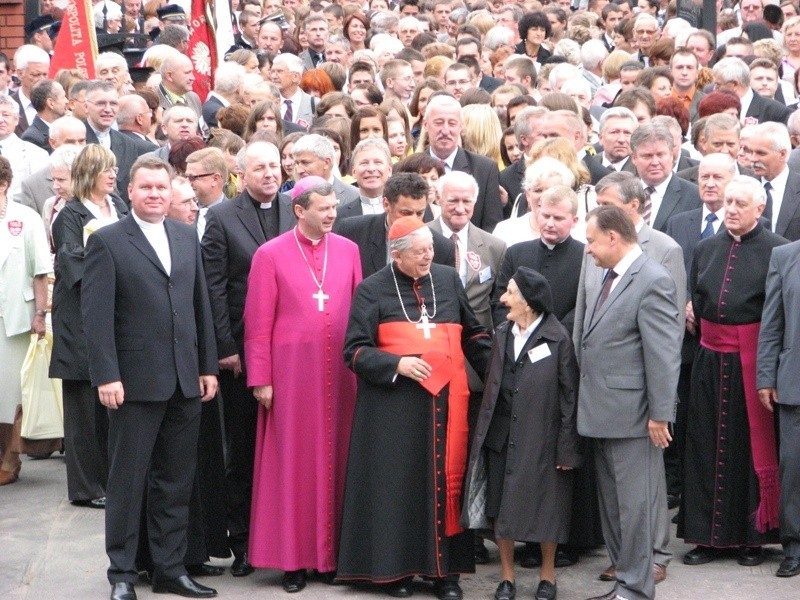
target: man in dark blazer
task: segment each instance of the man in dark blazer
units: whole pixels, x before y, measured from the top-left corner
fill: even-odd
[[[568,330],[572,331],[581,265],[584,254],[584,244],[571,237],[571,232],[577,221],[578,200],[576,194],[566,186],[558,186],[546,191],[542,196],[537,219],[541,234],[540,239],[515,244],[508,248],[492,297],[492,316],[495,327],[505,321],[509,310],[500,300],[517,268],[521,266],[529,267],[542,274],[551,285],[554,314]]]
[[[112,128],[112,124],[115,122],[119,106],[119,95],[112,82],[98,81],[90,85],[86,93],[86,101],[87,119],[85,123],[86,127],[86,143],[99,143],[115,154],[119,171],[117,177],[117,188],[120,196],[128,204],[128,189],[130,169],[139,155],[133,142],[125,135]]]
[[[672,170],[674,158],[674,138],[671,132],[662,125],[648,123],[639,126],[631,137],[632,159],[643,185],[647,197],[642,210],[642,219],[654,229],[664,233],[669,216],[700,207],[701,203],[696,186],[675,176]]]
[[[800,174],[791,172],[788,167],[788,158],[791,151],[791,143],[787,128],[782,123],[759,123],[753,136],[743,142],[745,156],[752,162],[753,170],[766,190],[768,185],[767,205],[761,218],[768,220],[771,231],[791,241],[800,240]]]
[[[574,334],[581,375],[578,409],[578,432],[592,440],[603,529],[611,561],[616,567],[615,586],[610,593],[596,598],[625,598],[643,600],[655,597],[653,508],[656,504],[659,486],[663,489],[664,472],[662,450],[670,442],[669,426],[674,414],[683,328],[676,305],[676,285],[667,270],[641,251],[633,223],[620,207],[602,206],[591,212],[587,224],[587,252],[594,258],[598,278],[606,270],[595,292],[587,298],[581,334]]]
[[[793,110],[782,103],[761,96],[750,88],[750,73],[748,65],[738,57],[727,57],[716,63],[713,69],[714,84],[721,89],[728,89],[736,93],[740,99],[744,112],[745,121],[752,120],[762,123],[769,121],[786,123]]]
[[[522,152],[522,156],[515,162],[501,171],[499,177],[500,185],[505,189],[509,199],[503,210],[504,218],[519,216],[528,211],[527,202],[518,202],[518,214],[510,214],[517,198],[522,192],[522,183],[525,175],[527,155],[534,143],[540,139],[539,130],[541,122],[550,112],[544,107],[526,107],[517,114],[514,125],[514,131],[518,146]]]
[[[426,110],[425,124],[430,144],[429,154],[445,163],[445,172],[460,171],[470,174],[478,181],[480,188],[472,219],[472,223],[490,233],[499,221],[503,219],[503,209],[500,201],[499,186],[499,170],[497,164],[490,159],[465,150],[459,146],[463,124],[460,104],[451,96],[437,96],[432,98]]]
[[[234,199],[217,204],[208,210],[202,244],[202,250],[220,361],[220,383],[223,399],[227,453],[228,515],[229,543],[234,556],[231,574],[238,577],[248,575],[254,571],[247,561],[247,547],[249,531],[252,481],[258,403],[246,385],[243,352],[244,346],[243,313],[249,273],[253,255],[260,246],[280,234],[290,230],[296,222],[289,197],[278,193],[281,182],[280,158],[276,146],[266,142],[256,142],[248,145],[240,167],[244,174],[244,191]]]
[[[37,82],[47,78],[50,64],[50,55],[45,51],[37,46],[26,44],[18,48],[13,57],[16,75],[19,79],[20,86],[7,94],[18,103],[20,117],[14,132],[21,137],[31,124],[35,115],[35,110],[32,105],[31,100],[32,89]]]
[[[106,550],[111,563],[107,574],[112,587],[111,600],[135,600],[134,584],[138,579],[136,560],[142,502],[147,489],[148,538],[154,564],[153,592],[212,598],[217,591],[194,582],[188,575],[183,563],[187,548],[188,516],[197,458],[201,403],[216,396],[217,357],[212,318],[199,245],[193,228],[164,218],[170,201],[171,187],[169,165],[157,159],[143,158],[134,164],[129,192],[133,214],[92,234],[87,243],[82,291],[82,311],[89,355],[90,374],[101,403],[109,409],[109,449],[110,465],[106,498]]]
[[[396,219],[406,216],[414,216],[423,219],[427,205],[428,183],[416,173],[398,173],[388,180],[384,189],[384,206],[385,214],[355,216],[341,221],[337,219],[334,225],[334,232],[349,239],[358,245],[361,252],[362,274],[365,278],[375,273],[389,264],[389,252],[387,242],[387,235],[390,227]],[[452,241],[433,231],[434,263],[451,266],[455,265],[455,248]]]
[[[780,441],[779,451],[781,496],[780,507],[780,535],[785,557],[776,572],[777,577],[792,577],[800,574],[800,513],[796,500],[800,494],[800,397],[800,365],[796,346],[800,333],[800,312],[798,283],[800,279],[800,241],[773,249],[766,281],[766,297],[759,334],[756,384],[760,400],[766,408],[779,413]]]
[[[136,146],[139,155],[156,150],[159,146],[147,137],[150,133],[152,121],[152,113],[144,98],[136,94],[128,94],[119,99],[119,110],[117,117],[118,131],[128,137]]]
[[[68,107],[68,102],[66,94],[60,83],[50,79],[45,79],[34,85],[31,95],[31,102],[37,113],[30,126],[20,137],[24,140],[36,145],[50,153],[54,150],[49,143],[49,134],[50,124],[57,119],[66,115]]]

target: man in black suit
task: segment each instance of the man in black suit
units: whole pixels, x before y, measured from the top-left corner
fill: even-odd
[[[729,57],[723,59],[716,63],[713,69],[714,84],[719,89],[727,89],[733,91],[740,99],[742,106],[742,113],[746,120],[751,119],[760,123],[771,121],[782,123],[786,123],[793,110],[777,101],[763,97],[753,91],[750,87],[750,73],[748,65],[741,58]]]
[[[368,138],[359,142],[353,150],[350,163],[352,174],[356,181],[356,187],[359,199],[339,206],[337,210],[337,222],[355,216],[379,214],[384,214],[384,187],[392,173],[391,151],[384,140],[376,138]]]
[[[525,175],[527,155],[535,142],[541,139],[540,131],[542,122],[550,112],[545,107],[527,107],[518,113],[514,123],[514,130],[518,145],[523,155],[515,162],[503,170],[499,175],[500,185],[507,191],[508,201],[503,213],[506,218],[519,216],[528,210],[527,202],[518,203],[519,210],[518,214],[511,215],[512,208],[518,196],[523,193],[522,184]]]
[[[628,108],[620,106],[610,108],[604,112],[599,122],[599,137],[600,149],[594,157],[590,157],[591,161],[598,162],[604,167],[618,172],[623,171],[635,174],[635,168],[630,158],[631,153],[630,138],[639,124],[635,114]]]
[[[86,143],[97,143],[112,151],[116,155],[119,171],[117,177],[117,187],[119,194],[128,205],[128,194],[129,174],[132,166],[139,155],[135,144],[125,135],[112,128],[117,116],[119,108],[119,95],[113,83],[104,81],[98,81],[91,84],[86,93],[85,105],[87,114],[86,127]]]
[[[93,387],[97,386],[100,402],[109,409],[109,472],[106,496],[106,550],[111,563],[108,572],[112,600],[136,600],[133,584],[137,581],[136,557],[143,497],[147,489],[148,539],[154,565],[153,592],[174,593],[190,597],[214,597],[217,591],[194,582],[187,574],[183,563],[186,552],[189,505],[196,469],[201,403],[215,397],[217,386],[216,345],[199,244],[193,227],[165,219],[171,196],[170,167],[159,159],[143,158],[133,165],[129,192],[133,214],[92,234],[87,243],[81,301]]]
[[[244,191],[234,199],[214,205],[207,212],[205,230],[202,241],[202,250],[219,355],[220,383],[224,406],[229,514],[228,519],[229,543],[234,556],[231,572],[234,577],[247,576],[254,571],[247,561],[247,546],[249,533],[252,480],[258,403],[246,385],[243,352],[244,346],[243,313],[248,279],[252,258],[259,246],[292,228],[296,222],[289,197],[278,193],[281,183],[280,155],[276,147],[268,142],[255,142],[247,146],[238,166],[244,174]]]
[[[20,117],[15,130],[16,135],[21,137],[33,121],[36,113],[30,99],[34,85],[47,77],[50,64],[50,55],[38,46],[27,44],[18,48],[14,55],[14,63],[17,75],[20,81],[20,87],[7,94],[19,104]]]
[[[31,95],[31,102],[37,113],[31,125],[20,137],[24,140],[34,144],[44,149],[51,154],[53,149],[49,142],[49,134],[50,124],[67,113],[68,103],[65,91],[59,83],[53,80],[46,79],[39,82],[33,87]]]
[[[497,164],[490,159],[465,150],[459,146],[463,124],[460,104],[453,97],[443,95],[432,98],[426,109],[424,121],[430,144],[429,153],[434,157],[444,162],[446,172],[461,171],[471,174],[479,183],[480,188],[471,223],[491,233],[495,226],[504,217],[499,192],[499,170]]]
[[[788,157],[791,151],[791,143],[787,128],[779,123],[767,122],[757,126],[754,134],[743,141],[744,154],[748,161],[752,162],[753,171],[767,192],[767,202],[762,218],[766,220],[771,231],[791,241],[800,240],[800,174],[790,172],[788,165]]]
[[[673,174],[674,152],[674,137],[667,127],[657,124],[647,123],[638,127],[631,137],[632,159],[647,195],[641,214],[644,221],[654,229],[665,232],[666,223],[670,216],[700,207],[700,201],[697,186],[681,179]]]
[[[143,97],[137,94],[128,94],[120,98],[117,119],[118,128],[119,132],[127,136],[137,146],[137,154],[141,155],[158,149],[158,145],[147,137],[151,130],[152,120],[152,112]]]
[[[537,220],[541,235],[540,239],[515,244],[508,248],[492,296],[492,317],[495,326],[505,322],[508,309],[500,300],[517,268],[521,266],[529,267],[542,274],[551,285],[553,296],[553,313],[568,330],[572,332],[574,315],[585,245],[571,237],[571,232],[577,221],[578,200],[576,194],[566,186],[557,186],[548,190],[542,195]]]
[[[240,94],[244,79],[245,71],[243,67],[234,61],[226,61],[219,65],[214,74],[214,89],[208,95],[202,107],[202,118],[209,127],[217,127],[218,124],[216,114],[222,108],[241,101]]]
[[[396,219],[407,216],[414,216],[423,219],[427,206],[428,183],[417,173],[398,173],[390,178],[385,185],[383,202],[385,214],[356,216],[342,221],[336,220],[334,227],[334,232],[351,240],[359,246],[361,256],[362,272],[364,279],[384,268],[390,261],[387,239],[388,231]],[[455,266],[455,248],[453,242],[433,230],[434,263]]]

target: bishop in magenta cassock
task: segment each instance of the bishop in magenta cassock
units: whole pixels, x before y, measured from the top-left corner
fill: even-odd
[[[455,268],[433,264],[433,244],[430,230],[415,216],[396,219],[389,231],[392,263],[362,282],[353,301],[344,352],[345,361],[358,377],[358,395],[349,456],[338,573],[339,580],[365,580],[389,584],[388,593],[399,598],[411,595],[411,580],[415,575],[433,578],[438,598],[456,600],[462,596],[457,574],[474,571],[472,534],[459,525],[462,488],[466,468],[468,433],[467,414],[469,395],[464,356],[482,377],[491,348],[490,337],[474,316]]]
[[[298,226],[261,246],[254,256],[249,278],[244,314],[247,379],[259,404],[248,559],[253,566],[285,570],[283,585],[286,592],[300,591],[305,585],[305,570],[312,568],[331,577],[337,566],[337,551],[348,446],[356,392],[356,380],[341,361],[348,315],[354,291],[361,280],[359,249],[354,243],[330,232],[336,216],[336,197],[331,185],[317,176],[300,180],[291,193]]]

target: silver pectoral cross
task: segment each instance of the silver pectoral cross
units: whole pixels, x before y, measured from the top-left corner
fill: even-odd
[[[423,330],[423,334],[425,339],[431,339],[431,334],[430,330],[436,328],[436,323],[429,323],[429,318],[426,312],[423,311],[421,318],[421,323],[416,324],[416,328]]]
[[[316,299],[318,302],[318,308],[319,312],[324,312],[324,302],[329,299],[329,295],[325,294],[320,288],[316,294],[312,294],[312,298]]]

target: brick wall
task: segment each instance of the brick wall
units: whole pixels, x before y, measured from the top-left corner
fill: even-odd
[[[0,0],[0,50],[11,58],[18,47],[24,43],[24,3],[20,0]]]

